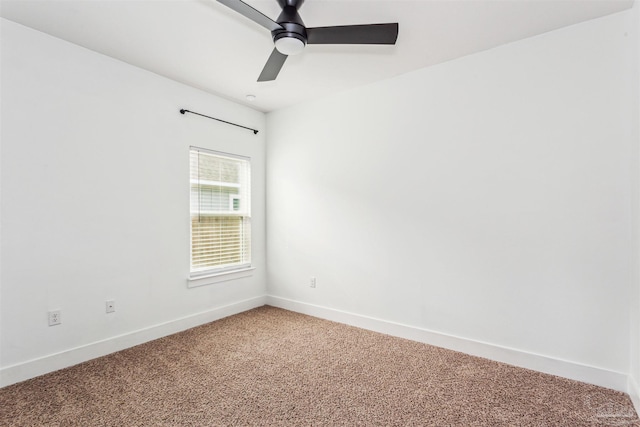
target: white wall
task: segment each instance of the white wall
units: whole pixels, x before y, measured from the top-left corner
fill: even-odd
[[[629,385],[630,393],[637,411],[640,412],[640,291],[640,4],[636,1],[632,9],[633,28],[632,39],[635,43],[633,53],[633,65],[632,69],[634,77],[632,81],[631,90],[635,97],[632,124],[632,139],[635,143],[634,147],[635,151],[630,158],[632,162],[633,201],[632,208],[632,218],[634,222],[633,233],[632,272],[633,276],[630,301],[630,312],[631,316],[630,329],[630,372]]]
[[[264,303],[265,285],[264,163],[265,119],[263,114],[2,19],[2,155],[1,172],[2,194],[1,223],[2,234],[0,386],[57,368]],[[252,277],[190,289],[186,288],[189,269],[188,147],[192,145],[250,156],[253,170],[253,259],[256,269]],[[257,134],[193,115],[178,114],[182,107],[262,130]],[[53,327],[47,326],[47,310],[62,309],[63,324]],[[116,300],[116,313],[105,315],[105,300]]]
[[[268,114],[267,173],[268,289],[273,301],[291,301],[419,328],[596,369],[626,378],[629,368],[632,224],[632,167],[630,159],[637,151],[631,136],[632,106],[631,12],[623,12],[470,56],[314,102]],[[317,277],[317,289],[307,286],[311,276]]]

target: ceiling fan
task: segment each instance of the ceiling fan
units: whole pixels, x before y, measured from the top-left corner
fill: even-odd
[[[275,80],[288,56],[300,53],[307,44],[358,44],[395,45],[398,34],[398,23],[337,26],[306,28],[297,10],[302,6],[305,0],[277,0],[283,10],[275,22],[271,19],[252,7],[240,0],[217,0],[221,3],[271,31],[275,46],[258,79],[259,82]]]

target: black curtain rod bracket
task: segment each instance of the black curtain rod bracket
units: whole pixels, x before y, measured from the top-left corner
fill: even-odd
[[[185,109],[180,109],[180,113],[184,115],[185,113],[189,113],[197,115],[211,119],[224,123],[238,127],[253,131],[254,135],[258,133],[258,130],[247,127],[223,120],[216,118]]]

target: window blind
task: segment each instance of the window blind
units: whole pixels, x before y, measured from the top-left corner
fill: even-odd
[[[190,147],[190,205],[191,227],[191,275],[205,274],[245,268],[251,266],[250,159],[198,148]]]

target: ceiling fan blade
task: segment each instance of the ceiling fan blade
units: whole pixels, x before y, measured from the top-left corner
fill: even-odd
[[[235,11],[257,23],[271,31],[283,29],[282,26],[249,5],[239,0],[217,0],[219,2]]]
[[[267,81],[271,81],[275,80],[288,56],[281,53],[276,49],[274,49],[270,56],[261,73],[258,79],[258,82]]]
[[[355,25],[323,27],[307,28],[307,44],[385,44],[392,45],[396,43],[399,27],[398,23]]]

